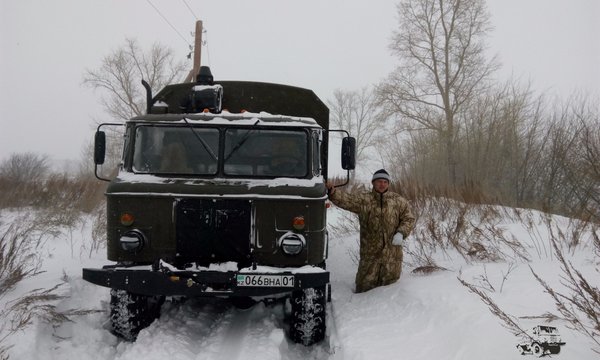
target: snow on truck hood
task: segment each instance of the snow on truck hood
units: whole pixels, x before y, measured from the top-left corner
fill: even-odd
[[[308,179],[303,179],[284,177],[269,179],[254,179],[232,178],[192,178],[180,176],[160,176],[149,174],[138,174],[121,170],[115,180],[119,182],[157,184],[164,184],[177,183],[189,185],[245,185],[249,189],[257,187],[277,187],[286,186],[309,187],[313,187],[324,182],[323,176],[318,176]]]
[[[151,114],[134,117],[131,121],[141,122],[145,121],[152,122],[165,121],[173,123],[184,123],[220,125],[241,125],[254,126],[258,120],[260,125],[267,126],[285,126],[320,127],[314,119],[306,117],[302,117],[281,115],[274,115],[266,112],[254,113],[249,112],[239,113],[231,113],[225,110],[219,114],[205,113],[197,113],[193,114],[189,113],[181,114]]]

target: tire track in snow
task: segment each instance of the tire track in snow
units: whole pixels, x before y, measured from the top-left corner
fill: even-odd
[[[149,359],[161,359],[182,360],[195,359],[196,355],[205,351],[207,341],[211,339],[214,328],[218,328],[230,309],[227,305],[204,299],[190,300],[184,303],[173,303],[167,302],[163,305],[161,317],[153,322],[148,328],[142,330],[135,343],[121,341],[117,348],[119,355],[116,359],[123,360],[142,358]]]
[[[281,306],[267,307],[263,303],[259,303],[247,310],[241,310],[233,308],[221,324],[215,336],[220,342],[220,351],[213,357],[200,357],[197,359],[216,359],[229,360],[242,359],[246,360],[259,359],[265,360],[282,358],[281,351],[281,345],[284,340],[284,331],[281,327],[282,311],[278,311]]]
[[[220,322],[216,323],[211,334],[206,343],[211,347],[202,352],[204,353],[195,358],[198,360],[209,359],[220,360],[218,359],[233,360],[240,358],[241,349],[249,321],[249,314],[244,312],[238,313],[235,308],[230,308]]]
[[[257,359],[265,360],[274,359],[282,359],[281,345],[285,340],[282,324],[283,313],[281,305],[267,308],[262,302],[247,310],[239,310],[223,300],[213,299],[208,304],[201,300],[191,300],[183,304],[171,304],[166,306],[163,316],[141,332],[136,343],[126,345],[129,347],[118,359],[122,360],[139,358],[144,355],[146,359],[214,360],[225,359],[229,360],[242,359],[248,360]]]

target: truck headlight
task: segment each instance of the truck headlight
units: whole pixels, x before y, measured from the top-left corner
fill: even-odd
[[[126,251],[133,252],[139,252],[143,247],[146,241],[144,234],[139,230],[135,229],[125,232],[119,239],[120,244],[122,249]]]
[[[301,234],[297,234],[292,232],[288,232],[279,238],[278,245],[282,248],[283,252],[289,255],[298,255],[304,248],[306,244],[306,240]]]

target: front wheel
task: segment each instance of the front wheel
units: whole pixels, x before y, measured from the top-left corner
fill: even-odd
[[[308,346],[323,340],[325,336],[326,324],[326,295],[325,286],[319,286],[321,287],[309,288],[293,292],[291,298],[291,309],[290,338],[295,342]]]
[[[130,293],[124,290],[111,289],[110,316],[112,331],[115,335],[120,337],[128,341],[134,341],[141,330],[151,324],[154,320],[160,316],[160,308],[164,300],[164,296],[148,296]]]
[[[533,342],[531,346],[531,350],[533,355],[540,357],[544,355],[544,350],[543,346],[536,342]]]

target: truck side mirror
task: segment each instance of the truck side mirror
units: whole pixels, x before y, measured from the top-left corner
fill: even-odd
[[[342,150],[341,156],[342,168],[345,170],[351,170],[355,169],[356,139],[348,136],[342,139]]]
[[[97,165],[101,165],[105,162],[106,145],[106,137],[105,132],[101,131],[97,131],[95,134],[94,145],[94,163]]]

